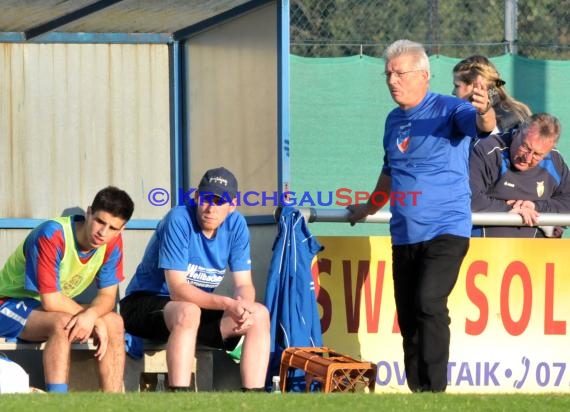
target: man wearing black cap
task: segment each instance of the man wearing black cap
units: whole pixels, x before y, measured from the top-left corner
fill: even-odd
[[[196,343],[219,348],[233,354],[242,347],[240,363],[243,390],[263,390],[269,356],[269,313],[265,306],[255,301],[255,291],[251,275],[249,233],[244,217],[236,210],[237,180],[229,170],[221,167],[208,170],[202,178],[191,204],[175,207],[162,219],[148,244],[143,258],[126,290],[126,296],[120,303],[121,314],[124,318],[126,331],[136,337],[167,342],[167,360],[169,387],[173,390],[189,390]],[[221,283],[227,268],[231,271],[235,287],[234,298],[214,293],[214,289]]]

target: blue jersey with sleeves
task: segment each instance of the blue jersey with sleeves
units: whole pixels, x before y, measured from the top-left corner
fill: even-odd
[[[477,135],[476,120],[476,111],[471,103],[454,97],[428,92],[420,104],[408,110],[397,108],[391,111],[386,120],[383,144],[384,148],[384,162],[382,173],[391,177],[391,190],[390,209],[392,216],[390,224],[393,245],[412,244],[429,240],[444,233],[466,237],[470,237],[471,227],[470,194],[468,167],[468,159],[470,143]]]
[[[204,236],[196,217],[196,206],[176,206],[162,219],[150,240],[145,251],[143,258],[126,290],[126,295],[142,291],[168,296],[169,292],[166,283],[164,270],[168,269],[185,272],[187,282],[207,292],[211,292],[222,282],[227,266],[233,272],[251,270],[249,231],[244,217],[237,211],[230,213],[219,227],[214,237],[210,239]]]

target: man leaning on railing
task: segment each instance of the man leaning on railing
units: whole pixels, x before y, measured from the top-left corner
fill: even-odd
[[[527,238],[542,237],[561,237],[563,230],[562,226],[538,226],[540,213],[570,213],[570,190],[569,169],[561,155],[555,148],[560,136],[561,128],[559,120],[550,114],[539,113],[533,115],[517,128],[502,134],[492,135],[476,142],[470,156],[470,183],[472,194],[471,208],[473,212],[506,212],[519,214],[523,219],[524,226],[474,226],[472,236],[495,237],[522,237]]]

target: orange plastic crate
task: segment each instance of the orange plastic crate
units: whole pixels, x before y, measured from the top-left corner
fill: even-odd
[[[368,388],[369,392],[374,392],[376,373],[376,367],[373,363],[360,361],[345,355],[336,352],[326,347],[291,347],[283,350],[280,368],[280,385],[283,393],[286,389],[287,372],[291,368],[301,369],[305,372],[306,390],[310,391],[311,383],[315,380],[322,383],[323,392],[360,392]]]

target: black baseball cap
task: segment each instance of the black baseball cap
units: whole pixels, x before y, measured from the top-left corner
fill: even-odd
[[[223,167],[209,169],[204,175],[200,181],[198,188],[198,192],[205,194],[212,194],[219,197],[233,199],[237,196],[238,185],[237,180],[231,171]]]

